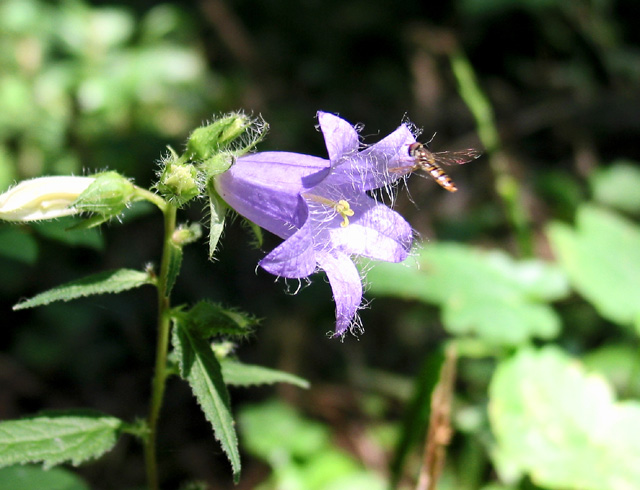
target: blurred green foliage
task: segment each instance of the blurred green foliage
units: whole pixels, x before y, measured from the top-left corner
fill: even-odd
[[[273,129],[259,148],[325,154],[313,127],[315,110],[328,110],[367,124],[363,136],[394,129],[405,115],[425,130],[421,141],[438,131],[434,151],[481,146],[477,124],[491,145],[491,154],[461,168],[446,168],[461,190],[450,196],[428,180],[412,179],[395,203],[423,239],[412,263],[376,265],[369,273],[371,309],[362,312],[366,334],[340,343],[324,338],[334,318],[327,285],[320,279],[292,299],[254,266],[264,253],[251,248],[247,231],[228,224],[218,246],[217,263],[208,264],[204,245],[183,257],[184,272],[174,290],[188,301],[205,296],[263,317],[262,327],[241,349],[251,363],[270,365],[311,380],[311,390],[275,392],[290,403],[255,403],[274,394],[268,387],[258,395],[229,390],[238,415],[244,473],[239,488],[382,488],[392,471],[402,489],[416,487],[438,349],[452,341],[460,354],[452,420],[454,430],[440,489],[528,490],[563,488],[640,488],[632,457],[637,449],[640,357],[638,353],[640,162],[640,10],[635,0],[403,1],[252,2],[207,0],[195,3],[7,0],[0,3],[0,189],[32,176],[112,169],[147,183],[167,145],[177,145],[210,114],[240,108],[263,115]],[[144,291],[13,314],[10,307],[25,297],[106,268],[138,267],[159,255],[150,238],[158,229],[147,209],[133,207],[119,225],[69,235],[69,220],[0,229],[0,266],[3,324],[0,359],[1,419],[15,418],[48,407],[88,406],[131,419],[144,413],[153,351],[153,301]],[[194,477],[218,488],[232,487],[228,467],[209,430],[188,395],[170,384],[166,416],[170,430],[161,444],[162,470],[170,488]],[[141,462],[126,443],[118,445],[104,461],[78,469],[90,484],[123,489],[142,481]],[[38,485],[56,489],[52,479],[69,477],[68,472],[27,467],[1,470],[0,485],[15,478],[52,478]],[[451,60],[463,60],[474,89],[462,89]],[[385,438],[371,437],[372,427],[387,429]],[[264,251],[278,242],[266,235]],[[76,480],[64,488],[86,488]]]

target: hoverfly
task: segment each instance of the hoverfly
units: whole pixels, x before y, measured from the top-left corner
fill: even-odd
[[[408,152],[413,162],[413,166],[400,169],[393,169],[409,173],[418,170],[423,170],[434,180],[445,189],[451,192],[457,191],[457,188],[452,180],[442,169],[440,165],[462,164],[467,163],[478,158],[482,153],[475,149],[468,149],[456,151],[431,152],[429,149],[429,143],[420,143],[416,142],[409,145]]]

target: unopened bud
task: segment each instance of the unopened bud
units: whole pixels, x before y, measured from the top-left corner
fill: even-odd
[[[77,210],[96,213],[106,216],[114,216],[122,211],[133,200],[135,193],[135,187],[132,182],[116,172],[106,172],[95,177],[94,181],[75,201],[74,206]]]
[[[157,187],[158,191],[170,202],[176,206],[180,206],[192,199],[200,194],[200,188],[198,184],[198,171],[192,164],[181,164],[172,162],[168,162],[165,167]]]
[[[72,205],[80,195],[96,181],[95,177],[67,176],[53,176],[51,177],[42,177],[23,181],[0,196],[0,219],[12,221],[28,221],[52,219],[70,215],[79,212]]]

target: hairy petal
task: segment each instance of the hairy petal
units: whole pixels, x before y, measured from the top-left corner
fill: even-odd
[[[358,134],[352,125],[343,119],[333,114],[322,112],[318,112],[318,118],[321,129],[323,133],[328,153],[332,164],[335,164],[344,157],[353,155],[357,152],[359,145],[359,141]]]
[[[273,250],[264,258],[260,261],[259,265],[270,273],[280,277],[291,278],[303,278],[312,274],[316,268],[316,252],[314,249],[313,231],[311,222],[308,221],[303,227]]]
[[[412,244],[413,235],[411,226],[403,217],[382,204],[367,196],[362,196],[359,201],[366,200],[366,203],[351,203],[354,210],[354,215],[347,227],[335,227],[330,230],[331,242],[338,249],[348,254],[355,254],[389,262],[401,262],[407,258]]]
[[[412,166],[413,162],[408,153],[409,145],[417,141],[407,126],[403,124],[383,139],[362,151],[336,172],[337,176],[331,178],[337,178],[341,180],[350,179],[356,190],[363,192],[383,187],[400,179],[406,172],[393,170],[397,169]]]
[[[336,251],[329,253],[318,254],[318,264],[326,273],[330,283],[336,305],[336,326],[335,335],[342,335],[353,323],[362,300],[363,293],[362,282],[358,270],[348,255]]]

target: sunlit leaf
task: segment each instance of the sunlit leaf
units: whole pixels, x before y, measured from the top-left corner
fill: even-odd
[[[197,332],[191,331],[187,325],[178,320],[174,324],[172,339],[175,355],[177,359],[181,377],[188,382],[206,418],[212,425],[215,437],[219,441],[231,464],[235,481],[239,479],[241,464],[237,437],[231,412],[229,395],[222,376],[220,365],[207,339],[198,336]]]
[[[246,364],[230,359],[223,359],[220,361],[223,377],[226,384],[237,386],[248,386],[265,384],[286,383],[293,384],[301,388],[309,388],[309,382],[297,376],[285,372],[256,365]]]
[[[559,223],[553,223],[547,231],[553,249],[560,263],[567,273],[571,281],[579,293],[592,303],[601,315],[614,322],[623,325],[632,325],[640,320],[640,227],[612,212],[592,206],[585,205],[579,209],[575,228]]]
[[[15,305],[12,309],[17,310],[35,307],[45,305],[57,301],[67,301],[92,295],[112,293],[117,293],[138,287],[143,285],[152,283],[151,279],[148,273],[129,269],[121,269],[113,271],[107,271],[90,276],[58,286]]]
[[[563,297],[569,292],[566,279],[558,268],[538,260],[516,261],[501,251],[484,252],[461,245],[440,243],[426,245],[417,251],[416,265],[379,263],[366,276],[371,284],[371,292],[377,295],[387,295],[433,303],[442,306],[442,320],[446,329],[454,335],[474,335],[490,343],[513,345],[528,341],[531,337],[551,338],[558,334],[560,321],[553,309],[546,303]]]
[[[124,424],[120,419],[95,412],[74,412],[46,413],[23,419],[0,422],[0,466],[29,463],[42,462],[46,468],[65,462],[70,462],[75,465],[100,456],[111,449],[115,444]]]
[[[575,361],[556,348],[549,347],[542,350],[525,349],[512,358],[502,362],[497,369],[490,386],[489,415],[497,445],[495,455],[497,466],[513,473],[514,468],[528,474],[537,485],[547,488],[590,490],[640,488],[640,468],[637,458],[640,453],[640,402],[616,402],[610,387],[602,377],[588,373]]]
[[[606,168],[601,168],[590,177],[590,182],[593,194],[595,200],[601,203],[623,211],[634,213],[640,212],[640,180],[640,168],[637,162],[627,161],[618,161]]]

